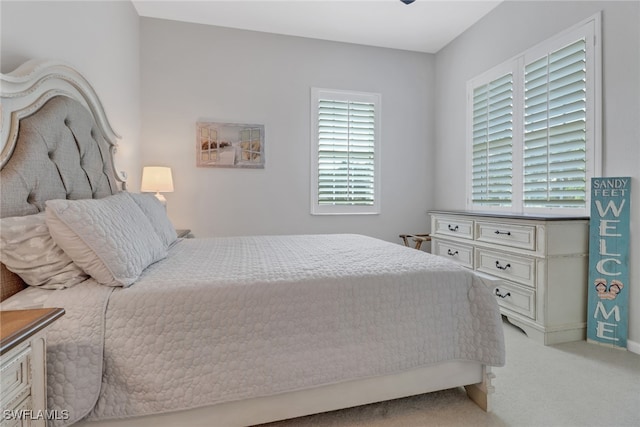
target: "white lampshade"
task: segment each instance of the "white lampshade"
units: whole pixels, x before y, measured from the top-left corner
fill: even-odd
[[[168,167],[153,166],[143,167],[141,187],[141,192],[156,192],[155,196],[164,204],[166,204],[166,199],[159,193],[164,192],[174,192],[171,169]]]

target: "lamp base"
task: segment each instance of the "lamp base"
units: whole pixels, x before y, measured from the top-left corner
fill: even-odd
[[[166,199],[163,195],[158,192],[156,192],[155,196],[166,209],[166,203],[167,203]]]

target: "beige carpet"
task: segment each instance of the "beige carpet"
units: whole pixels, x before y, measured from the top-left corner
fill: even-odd
[[[640,427],[640,355],[608,347],[582,342],[569,343],[553,346],[543,346],[527,338],[518,328],[505,322],[507,361],[506,367],[494,368],[496,392],[493,396],[493,413],[485,413],[469,400],[462,388],[439,392],[263,425],[262,427],[370,427],[470,426],[611,427]]]

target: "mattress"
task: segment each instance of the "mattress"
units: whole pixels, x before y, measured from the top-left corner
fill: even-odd
[[[173,411],[309,388],[346,381],[396,373],[449,360],[475,361],[492,366],[504,365],[504,343],[499,309],[487,286],[471,272],[446,259],[384,241],[358,235],[299,235],[198,239],[182,239],[169,250],[169,257],[148,267],[137,282],[128,288],[110,288],[89,280],[72,288],[58,291],[28,289],[2,303],[3,310],[34,305],[65,307],[67,313],[48,333],[48,408],[70,410],[69,424],[82,418],[109,419]]]

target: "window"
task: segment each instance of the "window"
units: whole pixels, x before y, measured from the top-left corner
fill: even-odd
[[[376,94],[312,88],[311,99],[312,146],[311,167],[312,174],[311,185],[311,214],[377,214],[380,209],[379,181],[380,167],[380,150],[379,146],[380,132],[380,95]]]
[[[472,192],[473,202],[486,206],[511,206],[513,184],[512,179],[513,119],[513,74],[510,72],[494,80],[473,89],[472,156]]]
[[[598,101],[600,68],[599,61],[599,14],[572,29],[527,51],[513,59],[468,82],[469,116],[469,170],[467,207],[472,210],[503,210],[518,213],[588,214],[590,177],[600,175],[600,130]]]

